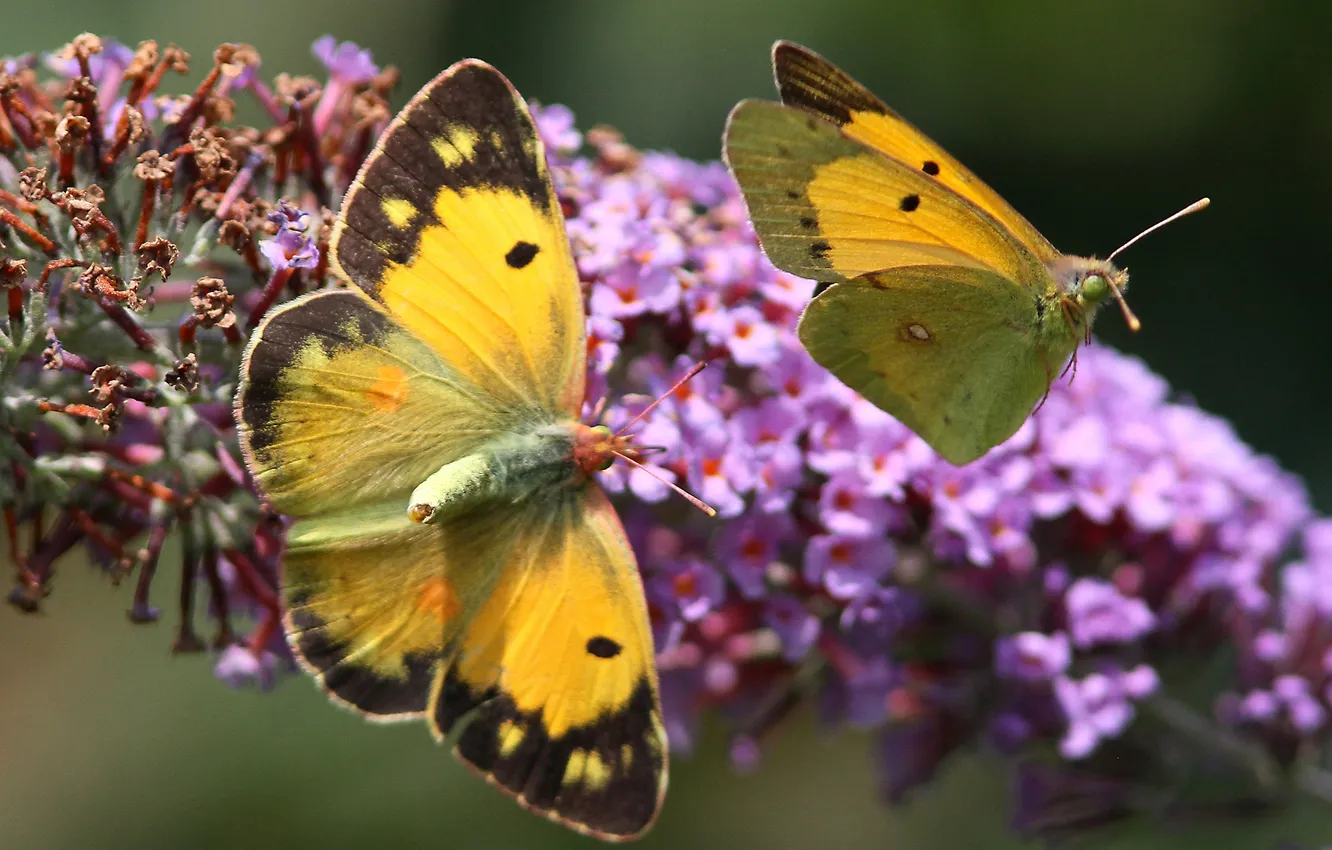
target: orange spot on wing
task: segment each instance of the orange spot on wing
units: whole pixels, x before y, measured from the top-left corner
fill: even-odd
[[[429,579],[418,594],[417,605],[419,610],[434,616],[442,623],[447,621],[456,616],[461,610],[461,603],[449,582],[441,577]]]
[[[404,371],[397,366],[388,365],[377,367],[377,381],[366,391],[366,396],[370,403],[379,410],[386,413],[392,413],[403,403],[407,394],[406,377]]]

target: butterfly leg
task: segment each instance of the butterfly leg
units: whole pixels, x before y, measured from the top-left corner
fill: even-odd
[[[1042,364],[1046,373],[1046,389],[1041,399],[1032,412],[1032,416],[1041,409],[1049,397],[1051,387],[1053,380],[1053,373],[1044,350],[1038,349]]]

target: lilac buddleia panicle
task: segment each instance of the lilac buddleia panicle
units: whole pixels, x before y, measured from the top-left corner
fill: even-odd
[[[734,729],[729,755],[737,771],[759,770],[778,720],[808,702],[825,724],[874,730],[882,794],[903,801],[961,748],[990,748],[1013,772],[1015,827],[1048,836],[1094,829],[1156,799],[1185,797],[1173,784],[1217,767],[1254,778],[1270,807],[1273,772],[1293,796],[1328,786],[1299,780],[1328,748],[1332,711],[1332,521],[1316,517],[1300,482],[1243,444],[1225,422],[1172,398],[1168,385],[1139,361],[1095,344],[1080,349],[1075,379],[1056,381],[1042,406],[1012,438],[964,469],[945,463],[915,434],[829,376],[802,350],[794,326],[815,285],[772,268],[759,247],[737,189],[723,166],[638,150],[605,126],[581,133],[566,107],[535,107],[589,307],[586,413],[621,428],[698,362],[708,367],[632,427],[651,471],[615,465],[603,475],[639,559],[657,650],[665,720],[674,754],[691,752],[704,715],[719,713]],[[265,510],[237,454],[230,402],[245,334],[272,305],[332,282],[326,261],[331,212],[391,115],[386,98],[397,75],[355,44],[324,37],[313,46],[327,79],[259,76],[259,56],[246,45],[223,45],[192,95],[165,99],[155,89],[164,74],[190,70],[184,51],[146,41],[133,50],[85,34],[58,52],[0,62],[0,326],[0,500],[18,581],[8,599],[23,612],[45,607],[57,558],[81,545],[113,579],[132,586],[131,620],[154,620],[153,583],[167,535],[179,537],[184,594],[173,650],[215,650],[215,675],[227,685],[272,688],[295,667],[282,639],[277,588],[285,520]],[[249,98],[271,122],[253,128],[234,124],[231,106]],[[687,488],[718,510],[712,519],[672,493],[664,480]],[[1233,807],[1251,802],[1240,784]]]

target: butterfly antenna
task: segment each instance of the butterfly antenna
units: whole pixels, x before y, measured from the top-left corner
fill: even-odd
[[[604,394],[597,400],[591,413],[591,421],[599,423],[608,403],[608,394]]]
[[[1172,215],[1147,228],[1129,240],[1114,251],[1106,259],[1113,260],[1115,256],[1122,252],[1149,234],[1185,216],[1201,210],[1210,205],[1210,198],[1204,197]]]
[[[1131,331],[1136,332],[1141,329],[1141,322],[1128,306],[1116,281],[1105,275],[1107,284],[1120,307],[1126,322]],[[1140,238],[1150,229],[1134,239]],[[1088,331],[1090,337],[1090,327]]]
[[[668,390],[660,396],[616,432],[615,436],[619,436],[643,418],[664,400],[670,396],[683,385],[702,371],[707,365],[705,361],[699,361],[681,378]]]
[[[715,509],[692,494],[657,473],[649,467],[643,464],[626,454],[616,451],[614,455],[646,473],[667,486],[683,497],[710,517],[715,517],[717,513]]]

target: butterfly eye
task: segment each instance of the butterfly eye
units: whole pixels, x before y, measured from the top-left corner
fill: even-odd
[[[1084,299],[1089,302],[1098,302],[1106,297],[1110,291],[1109,284],[1103,276],[1096,274],[1085,277],[1082,283],[1082,294]]]

